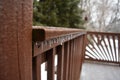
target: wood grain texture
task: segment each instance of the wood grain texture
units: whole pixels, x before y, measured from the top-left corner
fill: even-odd
[[[32,80],[32,38],[31,40],[32,36],[32,0],[19,0],[21,1],[15,0],[1,0],[0,3],[0,80]]]

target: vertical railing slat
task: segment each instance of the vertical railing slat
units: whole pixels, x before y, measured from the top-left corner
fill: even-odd
[[[106,48],[106,44],[104,40],[104,35],[101,35],[101,43],[100,44],[101,44],[102,48],[106,57],[106,60],[109,60],[108,52],[107,53],[105,48]],[[103,41],[103,44],[102,44],[102,41]],[[104,44],[104,45],[103,45]]]
[[[94,48],[93,44],[90,43],[92,45],[93,48],[92,48],[88,45],[87,47],[92,50],[93,53],[91,53],[90,51],[86,50],[87,52],[89,52],[91,55],[95,57],[97,56],[97,59],[102,57],[100,55],[96,54],[96,52],[99,53],[99,51],[96,48]],[[94,52],[93,49],[95,50]],[[94,55],[93,53],[95,53]],[[95,51],[97,51],[95,52]]]
[[[57,80],[63,80],[63,66],[64,62],[63,64],[64,60],[64,44],[57,46],[56,51],[58,55],[58,59],[57,72]]]
[[[83,47],[84,45],[83,40],[84,40],[83,36],[82,36],[78,38],[79,42],[78,40],[79,44],[80,45],[78,45],[80,49],[78,49],[78,55],[79,55],[78,59],[80,59],[80,64],[78,65],[77,72],[78,70],[77,75],[77,80],[81,79],[80,78],[80,75],[82,67],[82,65],[81,67],[84,57],[83,53],[82,53],[84,48]]]
[[[97,32],[87,32],[87,38],[88,42],[87,40],[88,44],[86,45],[85,56],[86,56],[85,59],[87,60],[100,62],[113,63],[119,64],[120,62],[120,60],[118,60],[120,53],[119,55],[120,48],[120,44],[119,46],[120,41],[119,36],[120,38],[119,34],[120,35],[119,33],[113,33]]]
[[[107,59],[108,61],[107,53],[106,53],[104,48],[102,44],[103,36],[101,35],[96,35],[97,38],[99,42],[99,44],[101,47],[102,48],[101,51],[103,50],[103,53],[102,53],[106,61]],[[101,39],[99,39],[99,36],[101,36]]]
[[[33,80],[41,80],[41,55],[38,56],[33,59]]]
[[[99,46],[98,45],[97,41],[96,43],[94,36],[93,38],[93,34],[91,34],[91,38],[97,46],[97,47],[100,51],[97,50],[99,53],[100,58],[103,59],[104,59],[103,55],[101,54],[102,52]]]
[[[74,70],[73,66],[75,65],[73,65],[74,61],[73,63],[74,59],[74,40],[72,40],[72,44],[71,53],[71,80],[73,80],[73,71],[74,73],[73,69]]]
[[[97,34],[96,33],[94,38],[92,34],[92,36],[93,40],[97,46],[100,51],[100,54],[99,54],[102,58],[103,59],[105,60],[105,58],[102,53],[102,51],[98,43],[95,39],[95,38]],[[97,39],[98,39],[98,38],[97,37]]]
[[[113,42],[114,54],[113,53],[114,57],[114,61],[117,61],[117,57],[116,48],[115,40],[115,36],[112,36]]]
[[[75,46],[75,41],[76,37],[73,41],[73,46],[72,59],[72,80],[74,80],[75,76],[75,48],[76,44]]]
[[[84,62],[85,54],[85,52],[87,44],[87,34],[86,34],[84,35],[83,36],[83,46],[81,47],[83,47],[81,55],[82,54],[83,55],[82,58],[82,62]],[[79,43],[79,39],[78,37],[78,41]],[[83,59],[83,57],[84,57],[84,58]]]
[[[100,55],[102,52],[102,56],[105,61],[107,59],[102,45],[101,43],[102,39],[102,36],[97,34],[95,34],[95,36],[97,39],[97,43],[98,45],[96,46],[99,46],[99,50],[101,51]]]
[[[120,34],[118,37],[118,61],[120,62]],[[119,63],[119,64],[120,64],[120,63]]]
[[[78,50],[78,46],[80,48],[78,45],[79,43],[78,42],[78,38],[76,38],[74,39],[75,43],[74,41],[75,45],[75,47],[74,45],[75,49],[74,53],[75,51],[74,56],[74,75],[73,73],[74,77],[73,80],[77,80],[77,74],[78,64],[80,64],[80,60],[79,62],[77,54],[78,55],[79,54]]]
[[[112,55],[110,55],[112,59],[113,62],[114,60],[113,54],[112,47],[110,40],[110,37],[111,36],[107,35],[109,45],[111,53],[110,54]]]
[[[66,42],[64,45],[64,67],[63,72],[64,70],[63,79],[64,80],[68,80],[68,70],[69,64],[68,66],[69,62],[69,49],[70,45],[69,47],[69,42]]]
[[[72,40],[68,41],[70,42],[70,47],[68,48],[70,48],[69,61],[69,69],[68,80],[71,80],[72,79],[71,75],[72,71],[72,53],[73,45],[73,41]]]
[[[50,49],[52,50],[48,50],[46,53],[47,57],[47,80],[54,80],[54,71],[55,73],[54,66],[55,54],[55,49]]]

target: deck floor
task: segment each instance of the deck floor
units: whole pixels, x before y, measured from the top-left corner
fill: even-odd
[[[120,67],[116,65],[115,66],[106,64],[100,64],[96,63],[98,64],[94,63],[83,63],[82,69],[81,78],[80,80],[120,80]]]

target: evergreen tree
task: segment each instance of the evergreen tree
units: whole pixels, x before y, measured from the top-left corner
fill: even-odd
[[[33,13],[33,25],[40,25],[51,26],[66,27],[81,28],[82,28],[81,24],[82,26],[84,23],[84,19],[83,21],[81,16],[83,11],[84,10],[81,10],[78,6],[80,1],[78,0],[62,0],[64,1],[58,0],[39,0],[41,1],[34,0]]]

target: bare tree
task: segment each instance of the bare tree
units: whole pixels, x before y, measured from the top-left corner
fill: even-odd
[[[81,0],[81,4],[80,2],[81,8],[85,10],[84,16],[87,16],[88,18],[87,26],[88,30],[91,26],[92,29],[94,26],[95,30],[99,31],[103,31],[107,28],[108,28],[110,24],[114,23],[118,20],[120,20],[120,0]]]

